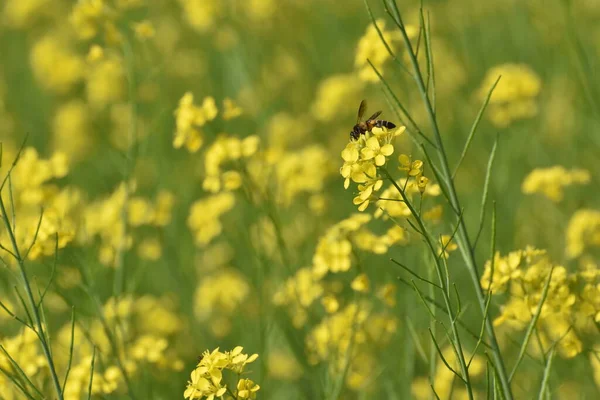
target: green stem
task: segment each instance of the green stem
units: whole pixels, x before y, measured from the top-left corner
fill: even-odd
[[[21,256],[16,240],[15,236],[8,219],[8,215],[3,201],[0,195],[0,210],[9,237],[12,245],[14,254],[19,268],[19,272],[25,289],[28,301],[33,313],[33,318],[36,326],[38,337],[42,346],[43,352],[48,364],[53,385],[59,400],[63,400],[64,397],[51,353],[49,344],[46,339],[45,333],[39,311],[35,301],[25,269],[25,261]]]
[[[492,356],[496,365],[499,379],[507,400],[512,400],[513,398],[509,380],[497,340],[491,319],[485,312],[486,299],[480,284],[479,274],[477,268],[477,264],[463,217],[459,217],[458,239],[462,245],[460,246],[461,252],[471,278],[485,323],[486,331],[490,340]],[[451,206],[456,210],[462,210],[456,191],[440,132],[435,112],[428,95],[420,68],[413,51],[412,45],[401,20],[399,20],[399,28],[405,43],[414,72],[414,77],[427,113],[434,135],[434,139],[437,145],[437,152],[441,165],[442,173],[447,183]],[[391,3],[395,10],[395,14],[400,17],[395,0]]]
[[[461,368],[462,378],[465,384],[470,400],[474,400],[468,369],[462,348],[461,340],[457,325],[457,319],[454,314],[454,311],[449,298],[449,293],[443,271],[439,258],[431,236],[426,227],[422,219],[406,195],[405,191],[399,186],[389,172],[384,167],[380,167],[390,181],[395,187],[399,193],[415,219],[419,227],[421,233],[426,242],[433,257],[440,286],[443,287],[441,291],[451,324],[452,333],[456,345],[455,352]]]

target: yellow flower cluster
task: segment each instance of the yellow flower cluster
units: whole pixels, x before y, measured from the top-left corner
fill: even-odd
[[[403,133],[405,129],[405,127],[391,129],[374,127],[371,132],[367,132],[360,136],[358,140],[351,140],[342,152],[342,156],[344,163],[340,170],[341,175],[345,178],[344,187],[347,189],[352,181],[358,184],[359,194],[353,199],[353,203],[358,206],[358,211],[365,211],[372,200],[377,200],[375,193],[380,190],[383,184],[383,180],[378,173],[377,168],[385,165],[389,156],[394,152],[394,148],[391,143],[395,137]]]
[[[188,226],[194,235],[195,243],[201,247],[208,245],[211,241],[222,233],[223,227],[219,219],[224,214],[232,209],[235,204],[235,198],[233,194],[229,192],[223,192],[200,199],[192,204],[187,221]]]
[[[500,316],[495,319],[494,326],[502,325],[514,329],[523,329],[531,320],[537,311],[548,276],[552,272],[547,294],[541,310],[538,325],[541,348],[536,351],[545,351],[556,342],[559,353],[565,357],[574,357],[582,351],[583,345],[580,336],[584,331],[588,331],[593,320],[600,320],[600,303],[597,299],[598,293],[598,274],[595,267],[586,271],[569,273],[563,266],[553,265],[545,251],[528,247],[524,250],[514,251],[503,257],[499,253],[495,254],[493,277],[491,271],[492,263],[488,261],[480,284],[485,291],[489,287],[493,294],[508,292],[509,296],[507,302],[502,307]]]
[[[242,184],[242,176],[235,168],[231,170],[223,170],[228,164],[232,164],[239,169],[241,160],[247,160],[257,153],[260,142],[258,136],[253,135],[242,139],[232,136],[224,135],[220,135],[211,145],[205,154],[205,177],[203,183],[203,189],[212,193],[217,193],[222,190],[230,191],[238,189]]]
[[[220,398],[228,392],[232,395],[234,400],[251,399],[255,399],[260,386],[249,379],[243,378],[239,379],[234,393],[223,382],[223,371],[229,370],[238,375],[238,377],[243,373],[246,366],[255,361],[258,357],[257,353],[250,356],[246,354],[242,353],[243,347],[237,346],[233,350],[226,352],[220,352],[218,348],[211,352],[205,351],[202,356],[196,367],[191,374],[191,378],[184,393],[184,398],[189,400],[200,399],[214,400],[216,397]]]
[[[590,175],[588,171],[583,169],[574,169],[568,170],[562,166],[555,166],[547,168],[542,168],[534,169],[524,180],[521,187],[524,194],[541,193],[554,202],[559,202],[563,199],[565,187],[577,184],[583,185],[590,182]]]
[[[171,193],[164,191],[159,192],[154,203],[146,198],[130,195],[135,189],[135,184],[121,183],[113,193],[107,198],[90,203],[84,211],[81,239],[82,243],[87,243],[96,237],[100,238],[99,260],[106,265],[113,265],[118,252],[130,249],[134,243],[133,228],[148,227],[162,228],[171,221],[171,211],[174,204],[174,197]],[[138,251],[142,258],[149,259],[157,259],[161,253],[161,243],[154,239],[140,240]],[[125,214],[128,219],[123,219]]]
[[[367,28],[365,33],[359,40],[356,51],[355,60],[355,65],[360,79],[367,82],[376,82],[380,80],[367,61],[368,59],[378,71],[383,75],[383,67],[386,61],[391,58],[389,53],[381,39],[377,30],[371,23]],[[380,30],[384,39],[390,47],[391,50],[396,53],[398,45],[402,40],[402,36],[399,30],[385,30],[385,20],[379,18],[376,23]],[[406,30],[410,39],[416,37],[418,30],[413,26],[407,25]]]
[[[364,87],[364,83],[356,78],[355,74],[341,74],[334,75],[320,82],[316,92],[315,99],[311,107],[312,116],[319,121],[326,122],[338,119],[340,115],[348,112],[348,99],[359,99]]]
[[[352,245],[351,236],[371,220],[371,216],[367,214],[355,214],[341,221],[329,228],[325,235],[319,239],[315,253],[313,257],[313,270],[316,275],[320,277],[324,276],[329,272],[335,273],[348,271],[352,265]]]
[[[277,180],[277,203],[288,207],[296,197],[301,193],[321,193],[326,179],[334,168],[330,159],[329,153],[324,147],[317,145],[312,145],[300,150],[281,153],[274,166]]]
[[[566,255],[570,258],[575,258],[581,256],[589,247],[600,247],[600,211],[589,209],[582,209],[575,212],[572,216],[568,224],[566,231]]]
[[[530,118],[538,114],[537,98],[541,89],[541,81],[537,74],[527,65],[519,64],[503,64],[494,67],[488,70],[477,93],[479,99],[483,101],[496,80],[501,76],[501,78],[492,95],[488,107],[487,112],[493,124],[499,127],[506,127],[517,120]]]
[[[36,334],[28,328],[24,328],[14,336],[3,338],[0,342],[4,349],[14,360],[30,380],[39,384],[48,378],[46,360],[41,351]],[[14,395],[6,398],[13,399],[19,399],[18,395],[22,395],[3,372],[0,376],[0,392],[4,396]],[[0,355],[0,368],[5,371],[14,376],[20,376],[11,361],[3,351]]]
[[[292,318],[292,324],[298,328],[304,325],[308,318],[307,309],[312,305],[314,301],[322,297],[324,290],[319,276],[309,267],[305,267],[298,270],[293,277],[287,280],[283,286],[276,292],[273,298],[274,304],[278,306],[287,306]]]
[[[323,306],[329,314],[338,311],[340,304],[336,297],[337,292],[343,287],[342,282],[336,280],[332,287],[331,279],[326,279],[329,274],[338,274],[350,271],[353,264],[353,252],[358,249],[376,254],[384,254],[394,244],[407,242],[404,230],[396,226],[392,227],[385,234],[378,236],[371,232],[365,225],[373,219],[369,214],[355,214],[331,226],[319,240],[313,257],[311,266],[302,268],[293,276],[289,278],[275,294],[273,298],[274,303],[279,306],[287,306],[294,326],[301,327],[307,322],[309,314],[309,307],[320,299]],[[364,273],[356,275],[350,286],[353,290],[363,293],[370,292],[370,284],[368,276]],[[378,289],[378,296],[391,307],[395,304],[393,287],[385,286]]]
[[[214,98],[210,97],[204,98],[201,106],[194,105],[194,95],[189,91],[180,99],[178,107],[175,111],[176,125],[176,129],[173,144],[174,148],[181,148],[183,145],[189,152],[196,152],[202,147],[204,139],[200,128],[217,117],[218,110]]]
[[[34,75],[43,87],[59,94],[63,94],[69,91],[78,83],[82,81],[85,75],[85,62],[82,56],[77,53],[75,43],[67,36],[61,33],[51,32],[38,39],[33,46],[30,53],[30,60]]]
[[[347,383],[350,388],[357,389],[367,384],[373,373],[372,368],[367,367],[376,365],[375,351],[378,346],[384,346],[390,339],[397,329],[397,321],[395,317],[381,312],[375,312],[368,303],[351,303],[341,310],[327,317],[311,330],[306,339],[309,363],[316,364],[324,361],[329,363],[329,367],[332,374],[337,375],[341,373],[348,367]]]
[[[220,269],[211,275],[202,278],[196,289],[194,296],[194,314],[199,321],[204,324],[208,323],[210,329],[214,336],[219,337],[227,336],[231,329],[231,318],[238,309],[247,301],[250,294],[250,286],[245,280],[244,276],[232,269],[218,268]]]
[[[27,249],[34,244],[27,256],[31,259],[36,259],[42,256],[53,255],[58,240],[58,249],[66,247],[75,237],[80,210],[81,192],[74,188],[60,188],[55,181],[66,176],[69,171],[65,155],[61,153],[55,153],[48,159],[41,159],[34,148],[24,148],[16,166],[12,171],[11,178],[12,197],[8,195],[8,191],[3,191],[3,199],[9,215],[13,213],[18,217],[20,228],[15,231],[18,246],[22,249]],[[2,229],[0,233],[0,243],[9,243],[6,230]],[[0,176],[5,176],[9,167],[8,163],[0,169]],[[7,148],[4,157],[11,159],[16,155]],[[40,220],[43,211],[43,216]]]
[[[106,322],[113,330],[122,365],[130,379],[145,370],[157,372],[168,370],[180,371],[183,367],[183,362],[176,356],[172,347],[173,335],[181,331],[183,323],[168,299],[148,296],[136,298],[129,296],[116,300],[112,297],[104,305],[102,311]],[[122,390],[125,385],[122,369],[114,359],[115,353],[101,321],[96,318],[86,322],[87,329],[76,325],[74,329],[73,357],[71,370],[65,392],[65,400],[77,400],[88,394],[93,346],[97,347],[92,388],[92,394],[99,396],[111,394]],[[66,369],[69,361],[69,349],[71,345],[71,326],[69,322],[61,328],[57,336],[58,347],[63,351],[56,352],[55,359],[60,369]]]

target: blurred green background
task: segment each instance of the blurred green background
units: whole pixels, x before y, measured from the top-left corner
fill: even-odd
[[[310,267],[320,239],[335,224],[356,212],[352,190],[345,190],[338,170],[360,100],[368,99],[370,111],[383,110],[382,118],[400,124],[377,79],[366,78],[364,54],[375,60],[385,78],[427,136],[432,134],[416,88],[373,34],[370,17],[362,1],[305,0],[82,1],[4,0],[0,5],[0,134],[3,178],[23,141],[38,152],[22,158],[14,177],[16,219],[23,246],[31,239],[42,206],[53,220],[44,232],[46,250],[28,262],[28,272],[42,288],[49,281],[46,314],[60,371],[65,369],[72,305],[80,333],[73,362],[85,371],[93,343],[105,351],[96,373],[103,374],[119,357],[132,362],[130,384],[116,377],[114,388],[98,389],[97,398],[180,398],[199,355],[207,349],[231,350],[240,344],[248,354],[260,354],[247,375],[260,385],[259,399],[315,399],[337,393],[342,398],[430,398],[419,389],[418,379],[449,381],[419,353],[430,354],[429,317],[414,292],[395,278],[403,273],[388,261],[391,256],[426,276],[429,272],[421,241],[413,236],[379,254],[357,248],[352,271],[366,272],[374,288],[390,283],[396,285],[395,306],[376,305],[372,310],[396,328],[366,347],[367,361],[357,355],[343,389],[335,389],[340,375],[330,368],[336,361],[314,358],[307,337],[328,314],[317,294],[307,321],[295,328],[288,308],[273,304],[273,297],[301,267]],[[477,231],[487,162],[496,137],[499,141],[488,195],[498,212],[496,249],[503,254],[530,245],[547,250],[553,262],[575,271],[583,258],[567,257],[565,231],[576,210],[598,208],[600,92],[596,79],[600,47],[600,3],[596,1],[439,0],[423,3],[431,25],[438,118],[451,166],[457,162],[473,122],[491,84],[501,75],[497,99],[492,101],[455,180],[471,234]],[[196,220],[190,216],[193,203],[216,196],[204,187],[212,145],[224,136],[242,139],[254,135],[261,139],[257,156],[232,161],[228,170],[239,171],[243,182],[251,175],[260,189],[245,183],[232,192],[236,205],[219,217],[218,205],[200,204]],[[597,398],[599,368],[588,357],[597,341],[585,338],[585,356],[556,360],[551,377],[551,398]],[[203,143],[197,151],[174,147],[180,98],[191,91],[196,105],[212,96],[220,113],[213,120],[195,124]],[[533,170],[559,165],[589,171],[587,184],[565,186],[564,198],[557,202],[539,193],[523,194],[522,183]],[[462,292],[465,324],[478,333],[480,314],[466,269],[457,253],[448,259],[453,279]],[[539,385],[544,366],[527,356],[514,386],[517,398],[530,398]],[[334,293],[340,307],[377,297],[374,290],[360,301],[348,286],[357,272],[327,278],[325,292]],[[15,290],[15,265],[3,254],[8,266],[0,271],[0,299],[19,315],[24,313]],[[36,343],[26,342],[32,354],[19,360],[44,393],[53,393]],[[402,63],[409,64],[379,1],[371,4]],[[24,335],[22,325],[2,314],[0,341],[6,344]],[[490,256],[489,209],[477,254],[481,267]],[[411,1],[400,4],[406,23],[418,28],[420,2]],[[395,144],[395,153],[423,157],[405,133]],[[104,312],[121,350],[104,343],[99,314]],[[21,398],[9,380],[0,378],[0,398]],[[433,228],[437,234],[451,234],[452,223],[446,214]],[[129,354],[144,335],[153,338],[143,356]],[[509,357],[517,351],[521,332],[502,343]],[[235,118],[228,118],[224,99],[231,99],[243,112]],[[377,219],[369,227],[378,236],[393,225]],[[68,237],[53,261],[54,233]],[[207,243],[194,242],[194,234],[217,230]],[[107,305],[116,298],[125,303],[117,312]],[[477,389],[485,395],[485,375],[478,376]],[[447,398],[463,398],[459,389],[445,393]],[[72,380],[87,380],[89,368],[80,377],[72,372]],[[86,392],[73,390],[72,398],[85,398]],[[1,234],[0,243],[8,247],[8,235]],[[157,357],[146,354],[165,345]],[[443,204],[439,197],[427,205]],[[7,187],[1,195],[9,203]]]

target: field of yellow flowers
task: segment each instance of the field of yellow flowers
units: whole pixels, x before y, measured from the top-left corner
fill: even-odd
[[[329,399],[600,399],[600,78],[600,3],[596,0],[363,0],[1,0],[0,11],[0,400],[161,399]]]

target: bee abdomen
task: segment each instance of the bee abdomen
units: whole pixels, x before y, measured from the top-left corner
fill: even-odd
[[[377,120],[375,124],[375,126],[380,128],[385,127],[388,129],[392,129],[396,127],[396,125],[391,122],[383,120]]]

